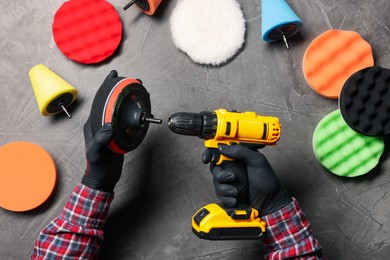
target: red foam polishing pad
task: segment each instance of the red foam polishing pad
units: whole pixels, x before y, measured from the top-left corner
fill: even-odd
[[[115,51],[119,45],[122,37],[122,26],[119,15],[111,4],[104,0],[72,0],[64,3],[56,12],[52,28],[54,39],[59,49],[69,58],[77,62],[88,64],[98,63],[110,57]]]
[[[27,142],[13,142],[0,147],[0,207],[11,211],[20,212],[30,210],[39,206],[49,198],[54,189],[56,181],[56,170],[54,162],[48,152],[41,147],[35,144]]]

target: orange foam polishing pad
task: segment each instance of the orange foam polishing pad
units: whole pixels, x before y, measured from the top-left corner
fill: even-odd
[[[351,75],[360,70],[374,65],[374,62],[371,45],[363,39],[358,33],[352,31],[332,30],[328,30],[320,35],[311,42],[306,51],[303,60],[303,72],[307,82],[314,91],[323,96],[329,98],[337,99],[345,82]]]
[[[146,1],[138,1],[137,4],[142,10],[143,8],[144,13],[149,15],[153,15],[160,4],[162,0],[150,0]],[[148,5],[149,7],[149,9],[147,10],[145,10],[145,5]]]
[[[11,211],[20,212],[30,210],[39,206],[49,198],[54,189],[56,181],[56,171],[55,164],[48,152],[41,147],[35,144],[27,142],[13,142],[0,147],[0,207]]]

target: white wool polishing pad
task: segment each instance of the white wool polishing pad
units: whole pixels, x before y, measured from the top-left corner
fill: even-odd
[[[240,49],[244,42],[245,34],[245,21],[239,4],[234,0],[179,0],[170,17],[170,25],[173,41],[177,48],[188,54],[194,62],[205,64],[218,65],[227,61],[235,55]]]

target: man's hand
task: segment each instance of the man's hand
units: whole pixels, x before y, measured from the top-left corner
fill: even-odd
[[[95,189],[107,192],[113,192],[115,186],[120,178],[122,170],[124,157],[123,155],[112,152],[107,145],[111,139],[113,132],[111,124],[105,124],[97,131],[94,137],[92,136],[89,118],[84,126],[84,135],[86,155],[87,165],[85,173],[81,182],[85,185]]]
[[[243,163],[246,165],[247,179],[247,187],[250,206],[258,210],[260,215],[263,216],[274,212],[284,207],[292,202],[292,198],[282,185],[276,175],[274,171],[265,156],[260,152],[251,150],[241,145],[233,145],[229,146],[225,145],[221,145],[218,150],[221,154],[233,159],[239,163]],[[237,197],[238,191],[235,184],[236,180],[234,173],[225,171],[222,167],[211,163],[210,167],[214,180],[214,184],[218,198],[226,205],[231,207],[237,205]],[[207,149],[204,153],[203,158],[211,158],[206,154],[211,152]]]

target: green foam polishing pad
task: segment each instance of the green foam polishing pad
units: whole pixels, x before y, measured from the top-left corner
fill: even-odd
[[[336,175],[346,177],[356,177],[367,173],[377,165],[384,150],[384,142],[382,137],[371,137],[360,134],[351,129],[344,120],[339,110],[335,110],[323,118],[316,127],[313,137],[313,147],[314,153],[319,162],[328,170]]]

